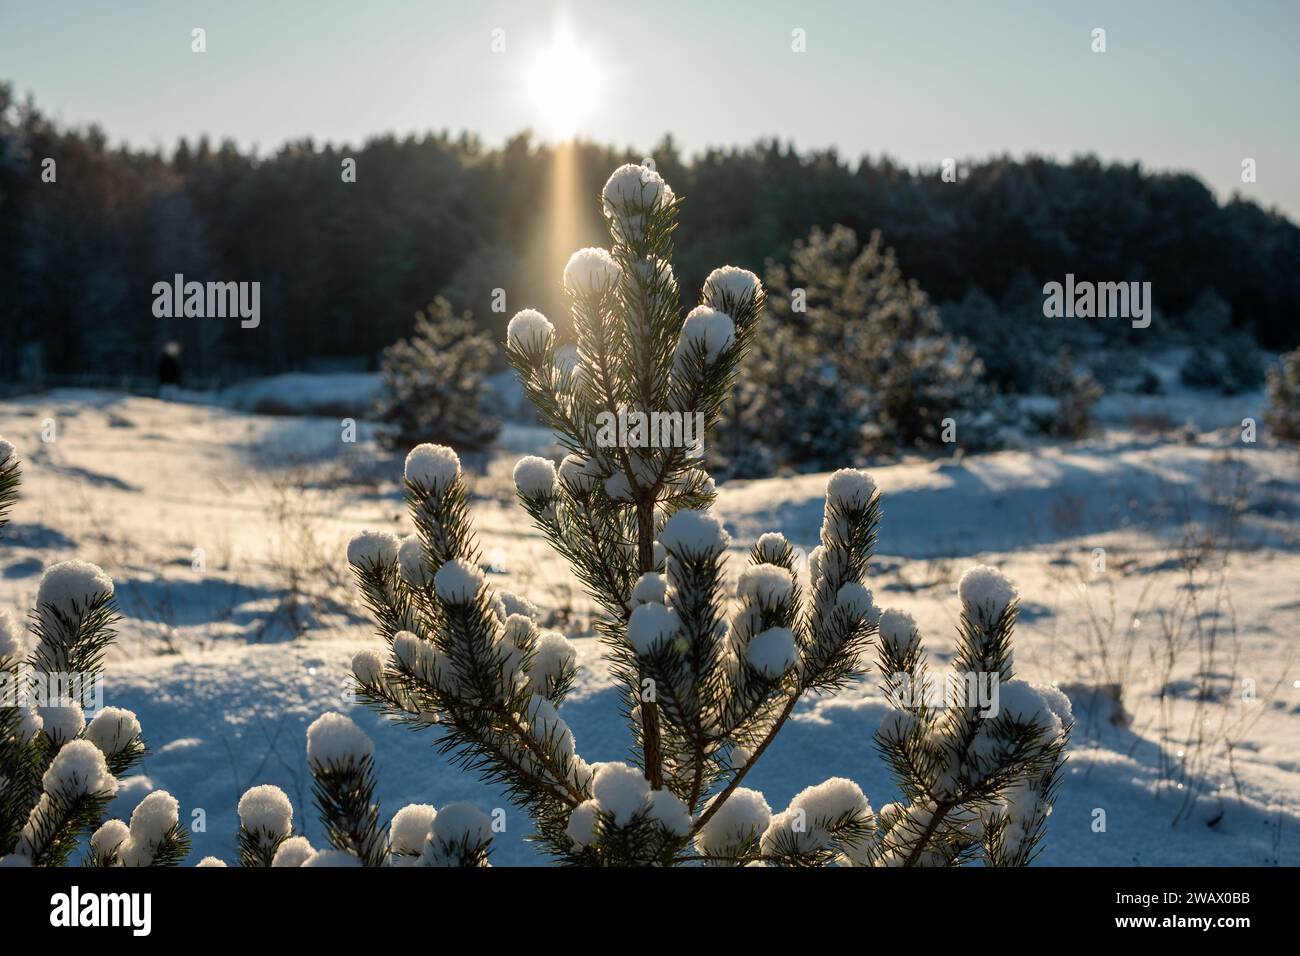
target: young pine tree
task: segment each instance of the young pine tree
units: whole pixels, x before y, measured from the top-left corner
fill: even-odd
[[[1266,425],[1277,439],[1292,442],[1300,442],[1300,348],[1281,355],[1276,364],[1268,370],[1267,385],[1268,406],[1264,418]]]
[[[987,393],[983,387],[983,365],[966,342],[947,334],[938,310],[914,281],[909,281],[877,231],[864,246],[850,228],[835,225],[829,232],[814,228],[807,240],[795,243],[789,266],[773,266],[766,275],[772,292],[758,321],[762,332],[756,336],[722,428],[716,456],[732,474],[753,474],[752,467],[764,461],[751,450],[761,447],[780,463],[828,470],[871,453],[941,447],[945,418],[958,421],[967,446],[986,430]]]
[[[762,795],[741,785],[805,695],[837,690],[868,675],[864,658],[882,619],[864,582],[880,522],[881,499],[870,476],[842,469],[829,480],[819,542],[800,581],[794,547],[779,533],[764,534],[753,546],[731,601],[723,564],[730,538],[711,511],[713,484],[698,462],[699,444],[671,439],[673,422],[697,414],[706,430],[715,423],[764,304],[764,291],[755,275],[727,266],[712,273],[684,322],[670,261],[679,200],[654,171],[629,165],[614,171],[601,197],[613,247],[577,251],[564,271],[576,340],[563,344],[544,315],[525,309],[510,322],[507,351],[526,391],[569,454],[559,465],[537,457],[522,458],[513,473],[521,504],[603,610],[600,627],[630,736],[630,762],[588,763],[559,711],[575,677],[575,652],[563,634],[541,631],[532,603],[486,584],[469,518],[467,487],[456,454],[446,446],[418,445],[405,461],[405,498],[417,533],[402,541],[387,533],[364,532],[349,543],[349,562],[390,654],[362,650],[352,663],[361,698],[391,718],[436,734],[440,748],[503,789],[532,819],[535,842],[555,861],[584,865],[961,863],[978,855],[993,864],[1024,863],[1037,842],[1056,783],[1069,712],[1059,694],[1017,684],[1008,692],[1012,713],[908,703],[891,689],[908,732],[883,745],[905,799],[878,819],[858,785],[838,777],[800,792],[785,811],[774,815]],[[963,623],[963,664],[992,682],[1011,682],[1010,641],[1016,613],[1014,591],[997,572],[985,568],[970,588]],[[880,662],[889,688],[924,669],[919,637]],[[368,807],[365,780],[350,785]]]
[[[1031,413],[1034,424],[1047,434],[1063,438],[1078,438],[1086,436],[1093,428],[1092,410],[1105,392],[1088,369],[1076,365],[1070,350],[1063,345],[1052,363],[1044,370],[1041,381],[1042,389],[1053,401],[1048,410],[1041,413]]]
[[[118,790],[118,778],[140,763],[146,752],[136,714],[118,707],[103,707],[88,723],[79,700],[102,680],[104,654],[115,639],[116,610],[112,580],[97,566],[75,559],[50,566],[40,582],[35,610],[30,615],[31,644],[7,610],[0,609],[0,783],[0,866],[61,866],[69,863],[82,837],[92,833],[86,863],[97,866],[175,866],[188,852],[188,835],[180,828],[178,803],[167,791],[153,791],[137,805],[128,824],[117,819],[101,824],[107,805]],[[0,532],[18,495],[22,466],[12,445],[0,438]]]
[[[496,348],[490,338],[477,330],[469,313],[456,316],[447,300],[439,297],[425,310],[417,313],[414,334],[385,349],[381,361],[383,387],[377,415],[386,426],[379,435],[391,447],[407,448],[423,441],[435,441],[466,449],[480,448],[490,442],[499,431],[500,421],[486,409],[486,374]]]

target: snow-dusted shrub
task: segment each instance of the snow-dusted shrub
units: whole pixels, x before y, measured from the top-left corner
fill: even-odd
[[[1092,409],[1102,396],[1103,388],[1087,369],[1077,367],[1068,349],[1063,348],[1058,352],[1055,362],[1042,374],[1043,389],[1051,400],[1042,411],[1031,411],[1030,416],[1036,426],[1048,434],[1063,438],[1076,438],[1086,436],[1092,429]]]
[[[1264,362],[1258,349],[1249,334],[1244,332],[1233,332],[1227,336],[1221,349],[1199,342],[1180,369],[1180,378],[1183,384],[1196,388],[1217,389],[1227,396],[1258,388],[1265,380]]]
[[[1038,384],[1042,370],[1070,334],[1070,328],[1043,319],[1041,285],[1026,274],[1013,283],[1005,301],[995,302],[977,288],[971,288],[962,299],[943,304],[941,312],[945,328],[970,343],[983,365],[985,381],[1000,393],[1015,394],[1031,392]]]
[[[865,453],[943,446],[944,419],[954,419],[965,444],[978,443],[991,434],[982,364],[967,343],[946,333],[939,313],[916,283],[907,279],[877,231],[864,246],[851,229],[837,225],[828,232],[816,229],[791,251],[791,265],[770,267],[767,278],[770,294],[719,433],[714,459],[734,474],[754,474],[770,463],[827,469],[860,459]]]
[[[1300,443],[1300,348],[1282,355],[1277,363],[1269,369],[1267,383],[1268,407],[1264,415],[1266,426],[1275,438]]]
[[[562,635],[542,632],[531,603],[487,584],[469,520],[467,487],[450,449],[418,446],[406,461],[406,500],[416,531],[418,562],[371,545],[349,548],[355,578],[390,653],[362,650],[352,662],[360,697],[391,719],[437,734],[437,746],[503,789],[532,818],[535,842],[555,860],[586,865],[958,863],[972,854],[954,851],[953,826],[962,814],[988,810],[989,830],[1035,841],[1051,794],[1064,724],[1059,719],[1037,739],[1036,690],[1011,690],[1017,719],[947,722],[925,710],[902,713],[927,731],[924,742],[899,753],[924,758],[900,785],[909,801],[898,813],[931,814],[909,850],[899,851],[900,822],[881,824],[860,788],[841,777],[807,788],[780,814],[742,783],[805,695],[833,691],[867,676],[864,654],[878,633],[880,615],[864,583],[880,520],[880,496],[870,475],[853,469],[838,470],[828,482],[819,545],[810,556],[807,583],[797,581],[795,549],[781,534],[763,534],[749,555],[734,604],[726,598],[724,563],[730,537],[712,511],[713,483],[686,446],[609,440],[604,413],[700,412],[706,427],[715,424],[764,305],[758,277],[730,266],[710,274],[697,307],[683,320],[668,254],[679,201],[653,171],[627,165],[612,176],[603,200],[613,242],[611,250],[581,250],[565,271],[577,342],[561,343],[550,321],[529,309],[510,322],[508,353],[530,399],[570,453],[559,465],[525,458],[514,471],[520,502],[558,553],[565,557],[604,613],[599,625],[631,737],[630,762],[588,763],[560,710],[575,676],[575,652]],[[1014,592],[995,572],[982,571],[963,582],[967,611],[965,662],[975,671],[1010,680],[1010,634],[1016,611]],[[964,742],[977,742],[977,760],[938,777],[932,757]],[[881,661],[920,671],[919,639],[898,638],[901,657]],[[989,862],[1023,862],[1027,857],[990,842]],[[1041,800],[1021,800],[1014,788],[1025,783]],[[411,857],[416,841],[403,836],[401,856]],[[409,810],[419,830],[428,809]],[[390,831],[406,833],[405,817]]]
[[[1251,334],[1244,332],[1230,336],[1224,347],[1223,358],[1223,390],[1225,394],[1232,395],[1257,389],[1265,383],[1265,361]]]
[[[447,300],[439,297],[425,310],[417,313],[414,334],[385,349],[381,361],[383,387],[377,416],[386,425],[378,434],[387,446],[404,448],[423,441],[446,443],[470,450],[488,444],[500,430],[500,420],[487,409],[486,377],[496,348],[489,336],[478,331],[469,313],[456,316]]]
[[[1228,395],[1254,390],[1262,385],[1265,379],[1265,363],[1251,332],[1233,326],[1231,305],[1212,288],[1205,288],[1198,296],[1184,317],[1185,331],[1194,349],[1180,370],[1180,379],[1188,386],[1200,388],[1215,388]]]
[[[1223,380],[1223,371],[1222,364],[1205,344],[1197,344],[1180,367],[1180,381],[1189,387],[1207,389],[1220,387]]]
[[[278,867],[487,866],[492,840],[491,819],[478,808],[462,803],[448,805],[438,812],[430,805],[410,805],[399,810],[388,827],[382,826],[379,807],[374,798],[373,742],[351,719],[334,711],[321,715],[307,730],[307,754],[317,809],[331,846],[323,849],[314,849],[305,836],[292,834],[292,806],[285,792],[272,785],[258,785],[245,792],[238,803],[240,865],[247,867]]]
[[[188,834],[179,826],[179,807],[167,791],[153,791],[138,804],[128,824],[116,819],[103,823],[104,811],[118,789],[118,778],[139,764],[146,752],[136,714],[122,708],[104,707],[88,722],[77,699],[102,678],[104,656],[114,640],[117,615],[112,580],[97,566],[73,559],[49,567],[41,580],[27,636],[7,610],[0,609],[0,673],[5,697],[0,700],[0,866],[58,866],[67,865],[81,838],[93,833],[87,862],[96,866],[166,866],[179,864],[189,850]],[[0,522],[18,494],[22,466],[12,446],[0,438]]]
[[[1212,287],[1202,290],[1184,317],[1185,330],[1193,348],[1180,370],[1180,380],[1189,387],[1219,390],[1228,395],[1254,390],[1264,383],[1265,373],[1264,361],[1250,332],[1232,326],[1232,308]]]

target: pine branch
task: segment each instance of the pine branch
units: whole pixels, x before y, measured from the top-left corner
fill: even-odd
[[[717,797],[702,812],[692,827],[692,834],[698,833],[732,794],[778,734],[792,713],[801,695],[800,691],[791,695],[781,710],[772,726],[763,737],[751,755],[733,776]]]
[[[22,473],[21,464],[16,453],[11,452],[4,461],[0,463],[0,532],[8,525],[10,511],[19,498]]]
[[[162,837],[154,847],[150,867],[178,867],[188,854],[191,846],[191,842],[187,831],[178,825],[174,825]]]
[[[0,790],[0,857],[12,852],[31,809],[40,794],[43,762],[38,734],[24,741],[20,735],[21,717],[18,707],[0,707],[0,776],[5,780]]]
[[[322,821],[330,841],[336,849],[353,854],[366,866],[375,867],[385,865],[385,835],[379,821],[379,810],[373,799],[375,786],[372,756],[366,755],[360,758],[312,763],[313,789]]]
[[[241,825],[238,830],[237,842],[240,866],[247,868],[260,868],[271,867],[276,852],[284,841],[291,836],[287,833],[276,833],[263,829],[252,832]]]
[[[108,593],[101,593],[86,600],[70,602],[70,613],[49,603],[43,604],[30,613],[31,629],[38,641],[28,660],[34,670],[47,674],[78,674],[84,681],[96,677],[102,672],[104,655],[117,636],[114,627],[120,619],[114,596]]]
[[[16,850],[29,858],[33,866],[41,867],[65,866],[78,844],[79,837],[97,827],[113,794],[106,790],[86,793],[74,787],[43,793],[37,804],[32,810]]]

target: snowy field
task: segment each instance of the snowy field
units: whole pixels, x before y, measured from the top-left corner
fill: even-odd
[[[1300,864],[1300,462],[1295,451],[1239,441],[1242,400],[1200,399],[1191,407],[1173,395],[1161,410],[1103,403],[1104,433],[1086,441],[970,456],[957,461],[904,460],[871,469],[883,493],[885,519],[871,581],[878,604],[911,610],[940,663],[951,650],[958,609],[953,586],[964,567],[981,562],[1002,566],[1018,584],[1024,601],[1015,657],[1021,676],[1063,686],[1079,718],[1042,862],[1060,865]],[[0,551],[0,602],[20,613],[30,608],[43,567],[73,556],[100,563],[116,580],[123,617],[104,702],[137,711],[151,749],[142,776],[127,780],[115,810],[125,816],[148,788],[165,788],[205,820],[190,856],[235,859],[236,799],[250,785],[275,782],[293,798],[296,822],[318,847],[325,842],[311,803],[304,745],[305,726],[325,709],[348,711],[374,738],[384,817],[408,802],[471,800],[486,809],[504,805],[500,795],[450,765],[423,739],[349,702],[345,677],[352,653],[375,639],[352,593],[343,550],[351,534],[368,527],[408,533],[399,494],[400,458],[378,450],[363,424],[357,444],[342,442],[339,418],[275,417],[215,405],[66,390],[0,402],[0,431],[26,458],[24,493]],[[584,594],[516,505],[508,474],[520,454],[546,452],[548,437],[537,429],[512,425],[493,453],[471,460],[476,527],[491,579],[533,599],[554,627],[577,639],[580,681],[563,710],[586,760],[623,759],[627,743]],[[871,740],[884,708],[873,683],[804,704],[748,779],[779,809],[801,788],[836,774],[856,779],[877,807],[897,797]],[[779,529],[804,549],[816,545],[825,474],[723,484],[717,507],[733,537],[733,573],[760,532]],[[524,840],[529,821],[513,809],[492,855],[496,865],[539,862]],[[1148,427],[1171,407],[1181,412],[1162,435]],[[40,440],[50,420],[56,440]],[[1182,428],[1190,407],[1197,427]]]

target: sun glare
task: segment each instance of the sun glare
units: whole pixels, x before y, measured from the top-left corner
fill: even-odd
[[[562,139],[571,138],[578,130],[578,126],[590,113],[598,98],[601,80],[600,73],[592,56],[568,32],[559,32],[547,48],[537,55],[530,65],[526,79],[530,95],[537,110],[535,127],[544,135]]]

